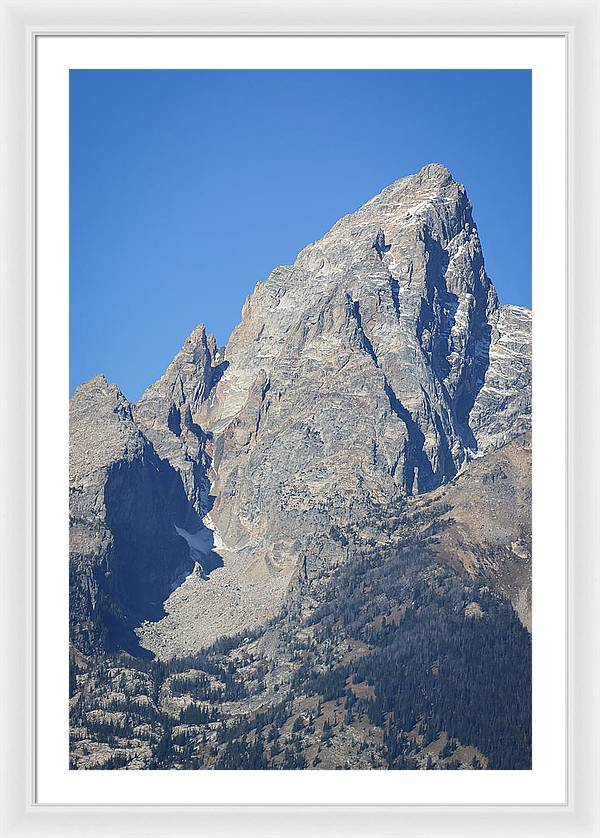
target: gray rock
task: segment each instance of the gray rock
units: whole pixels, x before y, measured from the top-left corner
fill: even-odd
[[[136,421],[161,457],[166,459],[179,471],[190,501],[198,513],[207,511],[208,482],[207,473],[209,462],[205,448],[206,436],[195,420],[202,405],[225,365],[220,364],[215,340],[212,335],[207,336],[204,325],[200,325],[192,332],[163,375],[143,393],[134,411]]]
[[[531,428],[531,309],[505,305],[500,307],[492,326],[492,339],[489,351],[489,365],[485,373],[483,385],[479,391],[469,417],[469,422],[477,442],[477,451],[483,451],[503,445]]]
[[[210,516],[228,550],[246,552],[272,576],[292,574],[299,555],[305,552],[331,520],[342,523],[374,499],[384,501],[397,494],[422,493],[451,480],[476,454],[525,430],[527,405],[526,369],[520,370],[519,384],[501,358],[517,317],[498,305],[497,294],[485,271],[479,236],[466,192],[442,165],[429,165],[415,175],[396,182],[351,215],[340,220],[321,240],[302,250],[293,266],[279,267],[249,297],[225,351],[227,369],[198,414],[198,422],[212,434],[215,504]],[[514,432],[510,424],[518,414],[520,422]],[[509,386],[516,392],[495,394]]]
[[[167,617],[137,629],[144,645],[163,657],[196,648],[220,635],[260,623],[277,612],[292,581],[313,578],[346,558],[347,545],[330,535],[365,519],[371,509],[398,496],[423,494],[452,481],[473,459],[529,430],[531,405],[531,315],[527,309],[499,305],[495,288],[486,274],[480,240],[467,193],[444,166],[433,164],[397,182],[340,221],[320,240],[303,249],[292,266],[277,267],[246,301],[240,322],[222,353],[201,326],[195,330],[162,377],[145,392],[134,410],[122,407],[128,419],[115,427],[115,419],[92,406],[81,433],[75,424],[75,448],[83,432],[111,459],[148,463],[152,457],[178,477],[177,489],[150,484],[160,503],[177,496],[178,524],[203,572],[190,577],[166,602]],[[95,507],[93,493],[104,491],[101,477],[80,504],[86,514]],[[106,536],[104,518],[92,516],[91,529],[101,541]],[[176,520],[168,505],[153,533]],[[88,399],[86,384],[76,400]]]
[[[75,647],[86,654],[105,649],[124,649],[140,652],[133,629],[145,618],[162,616],[162,604],[177,579],[193,568],[186,542],[175,531],[175,523],[188,524],[190,509],[179,475],[165,460],[161,460],[134,422],[132,407],[114,385],[108,384],[104,376],[97,376],[76,389],[70,405],[70,618],[71,640]]]

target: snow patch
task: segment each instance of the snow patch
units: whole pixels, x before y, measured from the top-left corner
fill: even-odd
[[[179,535],[185,539],[190,549],[190,553],[194,558],[194,553],[198,553],[202,555],[210,552],[213,548],[213,538],[212,531],[207,528],[201,528],[198,532],[193,534],[182,528],[175,525],[175,529]]]

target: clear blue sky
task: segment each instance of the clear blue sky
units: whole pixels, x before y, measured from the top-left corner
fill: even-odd
[[[161,374],[194,326],[203,321],[223,345],[238,320],[245,297],[277,265],[290,263],[305,245],[323,235],[342,215],[354,210],[388,184],[432,162],[444,163],[464,185],[473,203],[488,270],[503,302],[531,305],[531,74],[525,71],[123,71],[70,71],[70,327],[71,387],[101,371],[133,401]]]

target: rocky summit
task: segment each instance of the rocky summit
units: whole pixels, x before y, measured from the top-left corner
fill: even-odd
[[[241,320],[224,349],[199,325],[160,378],[133,407],[100,377],[79,387],[71,403],[72,597],[81,604],[71,612],[75,632],[94,620],[83,602],[106,592],[113,611],[116,600],[120,616],[105,629],[109,645],[122,622],[138,631],[155,653],[176,654],[254,624],[276,613],[295,574],[320,574],[324,563],[339,562],[344,550],[327,536],[331,525],[343,526],[360,517],[369,504],[427,492],[452,480],[471,460],[529,430],[531,404],[531,313],[526,309],[501,305],[485,269],[479,235],[466,192],[444,166],[433,164],[387,188],[302,251],[293,265],[276,268],[245,302]],[[194,561],[201,570],[168,600],[166,622],[139,625],[145,609],[152,613]],[[139,574],[138,561],[163,583],[148,593],[148,575]],[[134,552],[121,564],[119,542]],[[120,606],[132,597],[141,607]],[[133,518],[119,523],[126,509]]]
[[[531,311],[502,304],[486,271],[479,234],[467,193],[445,166],[433,164],[390,185],[299,253],[293,265],[278,267],[245,299],[240,322],[222,349],[200,324],[161,376],[133,406],[100,375],[77,388],[71,403],[71,638],[73,655],[93,656],[120,652],[167,661],[183,656],[208,654],[225,637],[237,637],[268,670],[274,655],[290,655],[285,639],[292,630],[311,634],[316,613],[372,550],[380,557],[404,555],[410,533],[432,559],[418,571],[420,583],[445,567],[454,603],[463,580],[471,598],[460,611],[473,626],[486,612],[530,626]],[[392,600],[397,580],[379,594],[382,612],[357,607],[362,631],[399,622],[415,597]],[[345,635],[347,662],[366,653],[365,640]],[[271,679],[273,689],[298,677],[292,654],[285,673]],[[483,767],[490,753],[466,750]],[[369,681],[352,699],[370,700]],[[380,748],[375,767],[390,767]],[[484,593],[509,604],[506,614]],[[366,594],[382,583],[380,573]],[[232,651],[231,672],[240,663]],[[78,661],[80,680],[88,666]],[[429,762],[430,752],[414,763]]]

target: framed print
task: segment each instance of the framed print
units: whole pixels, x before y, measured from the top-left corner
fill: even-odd
[[[220,834],[425,835],[442,830],[490,835],[598,835],[597,620],[596,524],[597,308],[597,103],[597,3],[537,7],[448,3],[432,27],[428,4],[322,10],[271,5],[199,7],[3,4],[6,195],[3,200],[6,409],[3,413],[3,571],[6,722],[3,753],[3,834]]]

